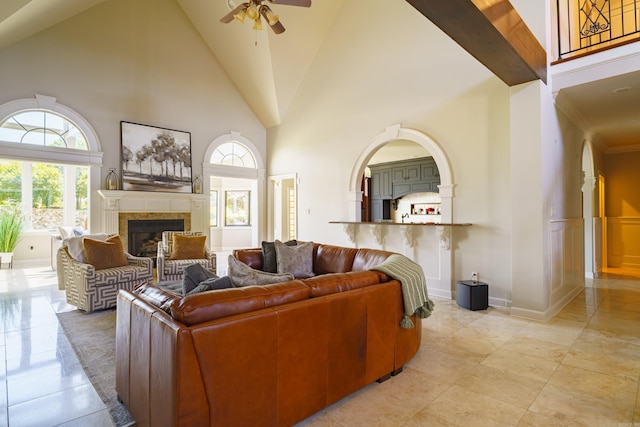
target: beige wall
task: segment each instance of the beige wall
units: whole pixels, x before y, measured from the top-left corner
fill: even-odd
[[[613,267],[640,268],[640,192],[637,187],[640,180],[640,152],[607,154],[605,157],[606,190],[605,201],[605,212],[607,224],[607,240],[608,266]]]
[[[640,182],[640,152],[626,152],[605,155],[606,191],[605,211],[607,217],[640,217],[640,191],[637,186]]]

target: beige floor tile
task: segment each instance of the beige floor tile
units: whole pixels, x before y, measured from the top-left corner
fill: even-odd
[[[457,426],[480,426],[485,427],[515,425],[523,416],[526,410],[479,392],[470,391],[455,385],[424,409],[418,416],[426,420],[435,418]]]
[[[540,414],[531,411],[527,411],[518,424],[517,427],[593,427],[593,423],[589,421],[580,422],[580,421],[568,418],[562,414],[557,414],[557,417]]]
[[[587,310],[584,306],[580,309],[570,310],[564,310],[557,315],[556,314],[556,318],[568,320],[576,322],[580,322],[586,324],[592,316],[596,309],[591,310]]]
[[[480,394],[487,396],[524,409],[527,409],[545,385],[545,381],[535,379],[525,376],[481,364],[466,376],[459,377],[456,381],[456,385],[468,391]]]
[[[492,367],[508,374],[521,376],[544,382],[552,375],[559,363],[560,362],[526,354],[520,351],[516,352],[502,347],[490,355],[481,363],[482,365]]]
[[[552,342],[544,341],[529,337],[515,336],[503,345],[499,350],[508,350],[519,353],[544,359],[555,362],[561,362],[568,352],[570,347],[569,345],[556,344]]]
[[[633,379],[620,377],[615,375],[608,375],[576,367],[561,364],[548,381],[548,384],[571,393],[577,393],[588,396],[594,399],[602,401],[614,401],[616,405],[627,407],[634,407],[638,394],[638,378]]]
[[[444,420],[436,415],[429,412],[425,410],[415,415],[404,423],[402,427],[455,427],[456,424]]]
[[[380,392],[379,384],[375,383],[341,400],[338,404],[334,405],[326,415],[327,420],[330,420],[342,426],[400,427],[418,412],[413,405],[401,400]]]
[[[590,395],[577,392],[571,389],[561,388],[547,384],[529,409],[534,412],[558,419],[567,419],[593,426],[612,426],[632,422],[634,409],[617,404],[615,400],[604,400],[595,398]]]
[[[595,372],[637,380],[640,375],[640,358],[630,359],[613,355],[603,354],[599,352],[588,351],[572,348],[568,353],[562,363],[568,365],[581,368]]]
[[[407,407],[413,408],[416,412],[437,398],[445,391],[453,385],[453,382],[444,381],[436,377],[408,367],[405,367],[401,373],[375,386],[379,392],[406,403]]]
[[[510,337],[516,334],[531,322],[530,321],[514,318],[507,315],[502,315],[490,314],[481,317],[473,322],[468,326],[476,328],[487,329],[493,331],[498,331]]]
[[[501,343],[495,343],[468,331],[462,332],[458,331],[449,336],[436,340],[432,340],[428,348],[436,350],[453,357],[466,360],[473,363],[479,363],[495,350],[500,347]]]
[[[584,325],[578,326],[579,322],[565,320],[563,319],[556,319],[555,321],[546,323],[531,323],[521,330],[517,335],[521,337],[537,339],[543,341],[563,345],[572,345],[580,334],[584,328]]]
[[[406,367],[428,374],[443,382],[453,383],[461,376],[466,375],[478,366],[479,362],[453,356],[427,346],[423,346],[413,359],[407,363]]]
[[[637,359],[640,354],[640,340],[626,337],[593,329],[585,329],[573,345],[574,349],[614,356],[618,358],[624,358]]]

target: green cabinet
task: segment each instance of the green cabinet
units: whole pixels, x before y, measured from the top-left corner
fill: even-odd
[[[377,221],[389,218],[388,207],[390,200],[399,198],[408,194],[418,192],[439,192],[440,177],[437,166],[432,157],[422,158],[371,165],[371,220]]]
[[[382,169],[375,168],[371,168],[371,199],[385,199],[392,198],[392,168],[380,168]]]
[[[395,199],[414,192],[438,192],[438,186],[440,183],[440,178],[437,166],[432,157],[427,157],[423,158],[378,164],[370,166],[371,172],[372,186],[371,197],[386,199],[388,198]]]

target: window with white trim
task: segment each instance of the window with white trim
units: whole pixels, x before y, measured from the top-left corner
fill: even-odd
[[[211,176],[211,193],[210,204],[211,226],[216,226],[219,224],[218,217],[218,212],[224,213],[224,221],[221,222],[226,226],[251,226],[251,202],[250,191],[221,187],[219,188],[221,197],[223,193],[225,197],[218,198],[218,190],[213,182],[218,181]],[[224,143],[217,147],[211,155],[210,162],[212,164],[235,167],[256,169],[256,161],[250,150],[242,144],[234,141]],[[218,206],[224,201],[224,207]]]
[[[51,161],[52,158],[64,158],[65,153],[76,153],[80,150],[89,151],[87,139],[83,132],[69,119],[52,111],[41,109],[16,112],[0,122],[0,143],[12,145],[28,144],[43,147],[33,151],[32,157],[39,158],[40,162],[0,156],[0,203],[9,200],[20,202],[25,219],[25,230],[51,230],[60,225],[75,226],[85,228],[88,216],[88,184],[89,166],[82,164],[63,163],[59,161]]]

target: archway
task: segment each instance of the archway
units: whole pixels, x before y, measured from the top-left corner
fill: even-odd
[[[352,170],[349,183],[349,191],[353,203],[349,221],[361,221],[360,201],[362,201],[361,182],[366,167],[376,151],[389,142],[400,139],[412,141],[424,147],[432,156],[437,165],[441,181],[439,188],[441,200],[441,223],[453,223],[453,211],[452,211],[454,192],[453,176],[449,161],[441,147],[431,138],[422,132],[413,129],[403,128],[399,123],[388,127],[370,141],[358,157]]]
[[[593,149],[590,141],[586,140],[583,142],[582,155],[582,166],[583,182],[582,191],[583,195],[582,202],[582,206],[584,225],[584,237],[585,277],[590,278],[595,278],[599,276],[602,270],[602,239],[603,235],[602,230],[602,219],[595,208],[596,196],[596,184],[598,180],[595,169],[593,155]]]

